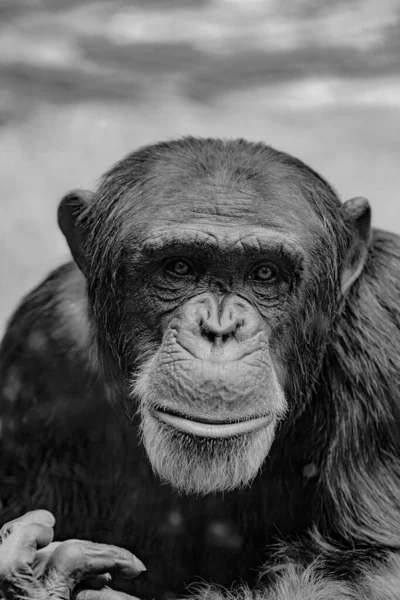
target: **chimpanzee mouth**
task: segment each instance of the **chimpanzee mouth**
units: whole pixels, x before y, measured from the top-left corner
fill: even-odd
[[[163,423],[190,435],[208,438],[226,438],[246,434],[267,426],[272,422],[273,418],[270,414],[239,420],[214,420],[196,417],[159,407],[149,409],[152,416]]]

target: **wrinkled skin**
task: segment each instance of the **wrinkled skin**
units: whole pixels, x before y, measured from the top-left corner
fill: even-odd
[[[0,547],[0,571],[5,595],[14,600],[18,589],[28,598],[77,596],[82,600],[118,599],[122,595],[166,600],[187,593],[191,583],[203,582],[228,587],[247,584],[258,600],[395,599],[400,585],[400,520],[395,491],[399,490],[400,350],[399,270],[400,240],[391,234],[371,231],[369,202],[359,197],[341,204],[328,184],[300,162],[261,144],[188,139],[145,148],[119,162],[104,177],[96,192],[73,191],[60,203],[58,219],[75,261],[58,269],[25,299],[11,320],[0,351],[0,406],[3,425],[1,473],[4,522],[19,519],[5,526],[6,537]],[[18,516],[34,508],[46,508],[56,516],[56,546],[52,540],[52,524],[39,523],[37,514]],[[146,563],[147,573],[141,571],[131,551]],[[205,590],[198,595],[220,597],[216,591]],[[242,589],[236,594],[246,599],[253,593]]]
[[[18,597],[24,598],[69,600],[73,591],[76,600],[106,600],[108,594],[115,599],[133,598],[124,593],[109,589],[112,579],[110,572],[114,577],[113,585],[117,586],[119,581],[132,580],[145,570],[144,564],[126,550],[109,545],[97,544],[79,540],[71,540],[63,542],[52,542],[55,520],[52,514],[44,510],[38,510],[27,513],[21,517],[3,526],[0,532],[2,542],[0,548],[0,588],[6,598],[14,599]]]

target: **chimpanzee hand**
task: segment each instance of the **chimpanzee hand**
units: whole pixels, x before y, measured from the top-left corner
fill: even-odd
[[[55,520],[52,514],[45,510],[36,510],[5,524],[0,531],[0,588],[6,600],[69,600],[72,596],[77,600],[134,600],[132,596],[110,589],[107,585],[111,580],[110,572],[118,579],[133,579],[145,570],[144,566],[136,557],[126,550],[114,546],[77,540],[70,540],[63,542],[52,542]]]

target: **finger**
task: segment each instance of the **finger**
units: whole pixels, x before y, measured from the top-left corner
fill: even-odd
[[[10,535],[20,527],[24,527],[35,523],[39,523],[48,526],[52,527],[55,523],[55,519],[53,515],[48,511],[44,510],[39,510],[35,511],[31,511],[13,520],[8,522],[3,525],[0,531],[0,543],[4,542]]]
[[[31,566],[36,554],[36,549],[47,545],[52,541],[54,533],[52,526],[33,522],[30,517],[24,520],[17,520],[17,525],[9,523],[11,532],[0,546],[0,587],[5,597],[11,599],[35,598],[38,600],[45,597],[44,592],[33,575]]]
[[[10,532],[20,525],[26,525],[32,523],[42,523],[46,525],[54,526],[55,522],[55,518],[52,513],[46,510],[40,509],[41,510],[30,511],[17,518],[10,521],[6,523],[2,526],[1,531],[6,530]]]
[[[32,522],[21,523],[11,531],[10,535],[0,544],[0,577],[6,577],[10,570],[17,571],[25,568],[33,563],[37,549],[45,547],[52,541],[54,534],[53,526]]]
[[[67,578],[72,578],[77,582],[90,576],[111,572],[119,577],[129,579],[136,577],[146,570],[142,562],[127,550],[114,546],[78,540],[69,540],[62,543],[56,548],[47,568],[54,570]]]
[[[124,593],[125,592],[119,592],[109,588],[104,588],[100,590],[82,590],[78,592],[75,596],[75,600],[139,600],[138,598]]]
[[[79,586],[80,589],[88,589],[99,590],[105,587],[110,585],[112,581],[112,577],[110,573],[106,573],[102,574],[96,575],[84,579]]]
[[[34,559],[31,566],[34,575],[37,579],[41,578],[46,570],[48,563],[52,556],[55,550],[62,542],[53,542],[48,545],[37,551]]]

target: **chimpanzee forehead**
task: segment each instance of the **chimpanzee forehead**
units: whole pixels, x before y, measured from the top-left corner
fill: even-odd
[[[184,177],[170,178],[163,181],[162,187],[158,185],[158,181],[152,183],[146,191],[147,201],[140,203],[140,222],[151,224],[151,229],[167,228],[171,226],[185,225],[206,230],[215,227],[239,228],[245,234],[255,228],[263,228],[299,238],[307,238],[311,233],[316,234],[323,225],[312,207],[296,187],[281,180],[260,180],[256,182],[242,181],[235,181],[225,173],[218,173],[213,176],[189,179]]]

